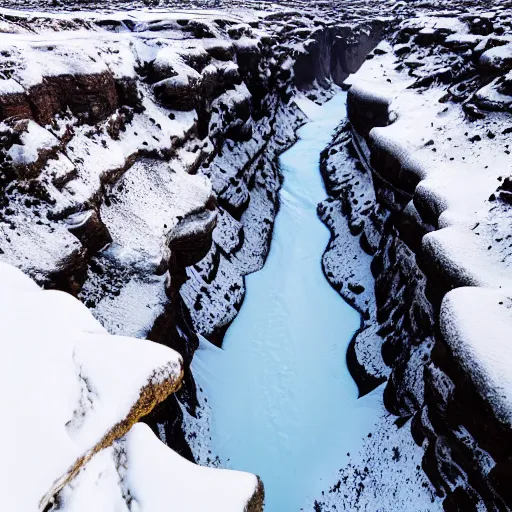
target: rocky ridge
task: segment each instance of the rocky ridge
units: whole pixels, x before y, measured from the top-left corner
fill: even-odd
[[[402,22],[394,35],[371,52],[362,69],[347,81],[350,125],[343,125],[323,157],[324,174],[330,198],[318,211],[334,235],[324,258],[325,274],[342,295],[363,312],[363,327],[354,340],[349,362],[363,394],[385,379],[384,401],[388,410],[398,417],[395,428],[409,428],[416,443],[423,448],[422,466],[445,510],[510,510],[511,441],[509,368],[510,296],[509,287],[510,203],[507,196],[510,167],[510,91],[507,87],[510,63],[508,58],[511,26],[510,5],[503,1],[488,9],[458,10],[458,5],[441,17],[425,13]],[[343,262],[343,234],[348,228],[368,255],[368,261]],[[375,281],[360,282],[361,270],[370,264]],[[324,503],[326,509],[340,501],[334,497]]]
[[[68,294],[55,290],[44,290],[19,270],[5,263],[0,263],[1,284],[0,295],[3,332],[2,382],[1,403],[9,414],[2,427],[2,491],[5,506],[13,510],[59,510],[63,511],[96,510],[154,510],[164,501],[175,506],[203,510],[205,501],[221,509],[240,510],[261,510],[262,492],[258,479],[253,475],[199,468],[173,452],[156,438],[149,428],[138,421],[180,387],[183,375],[183,362],[179,354],[164,346],[144,340],[110,335],[83,304]],[[193,495],[189,488],[201,488],[201,493]],[[161,462],[157,467],[152,462],[152,457]]]

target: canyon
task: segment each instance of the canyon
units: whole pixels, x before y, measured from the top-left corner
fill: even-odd
[[[311,510],[504,511],[512,509],[512,444],[510,242],[512,95],[512,3],[504,1],[410,2],[121,2],[29,2],[0,0],[0,301],[4,328],[1,400],[8,412],[1,438],[3,495],[8,510],[264,510]]]

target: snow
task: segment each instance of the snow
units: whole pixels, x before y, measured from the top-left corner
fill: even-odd
[[[211,185],[205,178],[188,174],[181,165],[174,170],[164,162],[153,160],[138,160],[117,182],[111,191],[117,199],[108,206],[104,203],[101,208],[101,216],[110,231],[114,242],[128,249],[133,249],[146,255],[150,259],[154,259],[166,252],[167,239],[172,237],[174,228],[179,224],[178,219],[192,214],[205,205],[212,194]]]
[[[423,238],[423,250],[441,270],[441,272],[451,286],[472,286],[507,287],[512,285],[512,275],[503,271],[503,263],[501,259],[495,258],[493,252],[482,246],[481,239],[474,231],[456,226],[452,226],[430,233]]]
[[[475,95],[479,105],[489,110],[497,110],[495,111],[506,110],[512,103],[512,99],[510,95],[503,94],[500,90],[503,81],[503,77],[498,77],[477,91]],[[510,72],[504,76],[505,80],[510,82],[512,79],[512,72]]]
[[[406,20],[401,23],[400,28],[414,28],[422,30],[445,30],[454,33],[465,34],[468,30],[468,26],[456,17],[425,16],[418,16]]]
[[[173,80],[180,84],[187,85],[191,79],[199,79],[200,74],[184,62],[183,57],[176,52],[176,48],[170,47],[160,50],[157,54],[155,60],[155,69],[161,72],[165,70],[170,70],[171,73],[174,72],[178,75],[167,79],[165,81]]]
[[[443,336],[466,372],[470,372],[480,391],[492,404],[499,419],[508,425],[512,425],[512,376],[510,370],[512,366],[512,352],[510,348],[510,327],[512,320],[512,288],[495,289],[478,287],[466,288],[462,287],[451,291],[444,297],[440,315],[440,323]]]
[[[369,401],[378,412],[379,417],[375,427],[371,432],[361,431],[361,447],[356,451],[351,451],[349,461],[325,487],[324,492],[304,510],[313,510],[316,501],[322,512],[341,511],[351,512],[356,510],[382,512],[390,512],[399,510],[419,512],[439,512],[442,508],[441,500],[437,497],[422,468],[423,448],[416,445],[410,431],[410,421],[399,428],[395,425],[396,418],[387,412],[382,401],[383,388],[379,387],[363,400]]]
[[[171,503],[176,510],[217,511],[242,511],[253,494],[258,484],[256,477],[248,473],[202,467],[192,464],[173,452],[159,441],[150,432],[148,427],[139,424],[133,428],[127,436],[128,467],[127,484],[135,489],[131,494],[140,505],[141,510],[155,511],[161,509],[163,503]],[[172,485],[169,485],[169,475],[172,475]]]
[[[495,47],[485,51],[480,57],[479,62],[480,65],[493,69],[499,70],[512,66],[512,42],[503,46]]]
[[[122,512],[154,512],[168,505],[174,510],[225,512],[242,512],[258,486],[257,478],[247,473],[201,467],[186,460],[159,441],[146,424],[137,423],[128,434],[94,457],[83,472],[78,476],[73,486],[69,486],[63,490],[61,512],[85,512],[93,510],[100,510]]]
[[[109,335],[82,303],[62,292],[41,290],[20,271],[2,263],[0,267],[0,312],[3,329],[0,379],[2,408],[9,411],[9,420],[3,422],[0,440],[2,455],[1,475],[4,506],[11,510],[35,510],[44,506],[57,490],[71,478],[75,463],[80,467],[108,438],[109,432],[132,414],[145,387],[157,387],[165,383],[177,385],[181,377],[181,357],[166,347],[146,341]]]
[[[17,82],[10,78],[8,79],[0,79],[0,95],[15,94],[23,94],[24,90],[22,86]]]
[[[1,237],[4,242],[2,246],[2,261],[20,267],[38,281],[44,282],[48,275],[55,271],[68,256],[78,254],[80,250],[80,245],[78,241],[61,222],[52,226],[47,223],[39,224],[27,214],[23,214],[16,218],[16,238],[10,225],[2,224],[0,228]]]
[[[320,263],[322,251],[329,239],[329,232],[320,222],[316,213],[317,202],[325,196],[318,168],[319,151],[329,142],[331,132],[344,113],[345,95],[341,93],[321,108],[304,99],[297,101],[313,120],[299,131],[300,141],[282,156],[280,161],[285,179],[280,195],[281,202],[268,258],[262,270],[246,277],[247,291],[242,309],[227,332],[222,351],[204,342],[194,356],[193,371],[198,386],[204,390],[211,406],[211,449],[228,467],[254,472],[262,478],[266,489],[266,510],[298,510],[323,489],[323,480],[333,478],[349,451],[358,447],[361,431],[370,430],[376,418],[373,404],[357,401],[357,390],[345,364],[347,345],[360,323],[359,315],[338,296],[325,280]]]
[[[144,279],[136,275],[130,278],[115,295],[106,294],[97,302],[92,310],[96,318],[109,327],[110,331],[115,334],[130,336],[138,338],[147,338],[157,318],[164,313],[168,299],[166,293],[169,277],[168,272],[162,276],[154,276]],[[101,285],[95,286],[95,282],[91,280],[90,284],[83,292],[84,297],[90,297],[92,294],[89,288],[100,288]],[[134,264],[139,264],[138,257]]]
[[[30,44],[23,40],[27,40],[20,35],[3,35],[0,44],[0,49],[4,54],[12,57],[12,53],[20,53],[21,57],[19,61],[26,64],[17,74],[17,80],[22,87],[27,88],[41,83],[45,77],[64,75],[89,74],[108,72],[108,66],[98,57],[98,53],[91,44],[84,44],[81,40],[64,42],[55,47],[50,46],[49,41],[35,41]],[[52,53],[52,59],[47,58],[50,48]],[[87,38],[91,37],[90,33]]]
[[[0,473],[4,506],[11,510],[41,510],[56,497],[56,510],[75,512],[95,510],[153,512],[168,504],[177,510],[204,511],[242,511],[260,486],[257,478],[249,473],[203,468],[185,460],[159,441],[146,425],[137,424],[130,430],[131,424],[147,411],[148,400],[158,401],[179,384],[182,373],[182,358],[171,349],[145,340],[109,335],[83,304],[71,296],[60,291],[44,291],[18,269],[0,262],[0,320],[3,325],[0,405],[9,412],[9,419],[2,424],[0,440],[2,455]],[[144,389],[150,389],[150,397],[141,398]]]
[[[393,90],[391,87],[387,88],[381,88],[377,91],[372,87],[370,83],[365,83],[364,79],[358,79],[357,82],[352,85],[350,77],[346,81],[347,85],[351,85],[349,94],[362,98],[365,102],[382,104],[389,107],[392,101],[392,95]]]
[[[47,130],[33,121],[29,120],[26,128],[22,133],[20,137],[22,144],[14,144],[7,153],[11,157],[14,166],[22,167],[34,163],[38,160],[41,151],[54,149],[60,144],[59,140]]]

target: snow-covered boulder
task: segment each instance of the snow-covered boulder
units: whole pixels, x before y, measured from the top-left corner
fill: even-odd
[[[168,505],[183,510],[205,510],[207,502],[217,510],[243,510],[251,499],[262,502],[262,488],[256,477],[248,474],[200,468],[180,457],[159,441],[148,427],[140,425],[131,433],[131,427],[180,386],[183,373],[181,357],[171,349],[145,340],[109,335],[83,304],[71,296],[60,291],[45,291],[19,270],[7,264],[0,263],[0,321],[3,331],[1,343],[0,402],[6,415],[2,424],[0,443],[2,458],[0,469],[3,506],[9,510],[134,510],[157,511]]]
[[[467,372],[472,374],[482,395],[492,402],[494,408],[502,421],[508,425],[512,425],[512,374],[510,370],[512,363],[510,328],[512,321],[512,302],[510,288],[501,290],[476,287],[466,288],[462,287],[449,292],[444,298],[440,315],[440,324],[443,335],[448,344]]]
[[[258,477],[248,473],[197,466],[178,455],[159,440],[145,424],[137,423],[127,435],[114,442],[112,446],[96,455],[81,474],[74,481],[64,488],[59,497],[59,512],[88,512],[92,510],[119,511],[156,512],[164,510],[242,512],[254,512],[262,510],[263,498],[263,489]]]
[[[13,510],[29,510],[44,509],[62,487],[71,481],[92,457],[127,432],[134,423],[180,386],[182,371],[181,357],[170,349],[147,341],[109,335],[83,304],[64,292],[42,290],[20,271],[6,264],[0,264],[0,314],[3,327],[1,369],[2,409],[9,412],[1,435],[3,499],[6,508]]]

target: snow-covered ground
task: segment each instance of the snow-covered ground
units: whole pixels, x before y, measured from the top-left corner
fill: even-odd
[[[0,386],[0,405],[9,414],[2,421],[0,440],[2,459],[0,466],[0,487],[5,508],[12,511],[57,510],[65,511],[118,510],[157,511],[165,503],[181,509],[204,511],[206,502],[216,510],[242,511],[260,486],[254,475],[201,468],[183,459],[158,440],[147,426],[135,423],[180,386],[183,373],[182,359],[175,351],[150,341],[110,335],[79,300],[63,292],[45,291],[17,268],[0,263],[0,321],[2,325]]]

